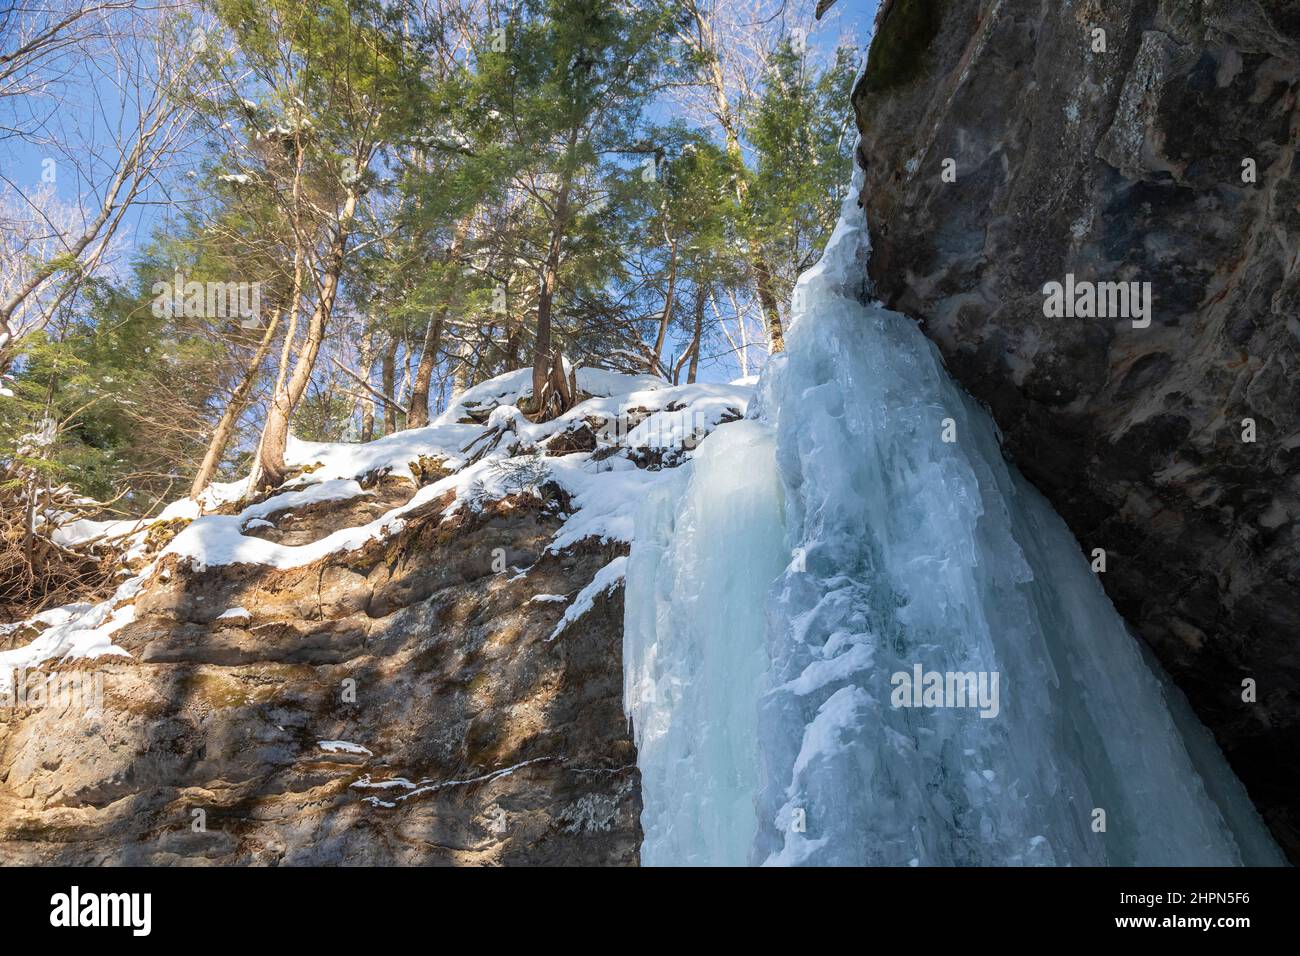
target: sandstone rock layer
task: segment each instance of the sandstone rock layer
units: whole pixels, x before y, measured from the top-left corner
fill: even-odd
[[[636,864],[640,839],[639,775],[621,704],[622,590],[609,592],[553,642],[547,640],[564,609],[564,602],[530,602],[536,594],[573,595],[620,550],[585,542],[561,555],[545,551],[568,504],[553,485],[541,498],[522,495],[443,519],[443,500],[414,511],[398,536],[291,571],[244,565],[194,571],[169,558],[136,602],[136,620],[113,637],[130,655],[45,667],[66,673],[70,666],[103,671],[104,713],[87,717],[69,707],[18,708],[0,714],[0,857],[7,864]],[[365,521],[415,492],[410,482],[395,482],[358,501],[282,517],[262,535],[298,544]]]

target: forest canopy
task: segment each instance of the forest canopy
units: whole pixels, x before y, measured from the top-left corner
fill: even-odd
[[[837,42],[833,16],[816,23],[811,0],[321,0],[202,0],[159,5],[127,0],[22,0],[0,13],[0,476],[4,521],[8,598],[36,607],[76,588],[44,569],[58,556],[40,528],[49,512],[141,516],[212,483],[250,476],[250,493],[283,483],[288,439],[364,441],[431,422],[464,389],[508,370],[532,368],[532,392],[520,409],[540,422],[577,402],[574,368],[595,366],[683,383],[753,375],[782,344],[793,284],[829,236],[849,176],[854,135],[847,103],[860,52]]]

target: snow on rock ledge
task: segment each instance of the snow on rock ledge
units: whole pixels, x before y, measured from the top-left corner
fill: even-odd
[[[0,656],[0,666],[32,668],[43,661],[124,653],[112,645],[111,634],[130,620],[130,603],[160,569],[176,563],[194,572],[235,564],[282,570],[301,568],[400,533],[411,513],[445,500],[442,518],[520,493],[538,495],[542,486],[552,482],[568,496],[572,509],[550,546],[557,553],[586,540],[625,542],[632,536],[634,504],[666,476],[658,469],[688,461],[699,441],[721,422],[742,417],[753,391],[749,384],[672,386],[658,378],[592,369],[577,369],[579,391],[589,397],[552,422],[533,424],[519,414],[515,404],[531,392],[531,369],[505,373],[470,389],[429,427],[395,433],[367,443],[315,443],[291,438],[285,460],[300,472],[272,495],[231,514],[203,513],[239,502],[247,483],[213,484],[200,499],[175,501],[153,519],[69,522],[55,533],[63,546],[117,547],[144,561],[149,530],[166,521],[189,523],[107,602],[41,614],[24,624],[44,630],[33,643]],[[372,495],[375,481],[396,479],[410,482],[407,500],[360,524],[339,528],[307,544],[282,544],[262,536],[277,517],[310,509],[342,509]],[[583,452],[552,451],[557,438],[581,427],[591,431],[593,447]],[[434,459],[447,474],[421,487],[422,462]],[[599,592],[622,583],[607,574]],[[567,611],[579,616],[581,600]]]

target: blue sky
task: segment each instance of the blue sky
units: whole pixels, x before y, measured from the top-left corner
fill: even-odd
[[[823,20],[817,24],[808,37],[810,45],[819,53],[829,53],[842,41],[850,42],[863,51],[868,40],[878,0],[839,0]],[[50,124],[77,124],[80,132],[93,131],[96,140],[102,140],[112,125],[123,119],[121,112],[114,116],[115,96],[109,83],[101,79],[77,90],[75,99],[54,110],[47,110]],[[53,151],[16,137],[0,140],[0,183],[8,182],[25,192],[40,188],[45,159],[57,157]],[[131,211],[121,230],[130,246],[147,242],[158,221],[158,205],[142,204]],[[59,197],[72,202],[87,186],[68,163],[61,162],[57,164],[57,189]],[[10,109],[40,110],[45,104],[11,104]],[[86,64],[90,77],[99,75],[95,64]],[[150,199],[163,199],[156,188]]]
[[[54,138],[65,139],[68,128],[75,128],[77,136],[103,145],[112,126],[130,118],[130,103],[123,107],[107,74],[112,65],[90,62],[77,65],[86,82],[73,85],[69,100],[58,104],[36,97],[30,103],[0,104],[4,108],[30,112],[44,111]],[[136,249],[148,243],[159,225],[168,193],[183,194],[187,188],[182,171],[202,158],[196,150],[180,157],[178,168],[151,189],[144,202],[130,210],[116,239],[126,252],[113,264],[119,276],[126,272]],[[839,0],[824,19],[814,25],[807,38],[816,58],[829,58],[839,44],[850,44],[864,56],[878,4],[877,0]],[[26,192],[40,187],[44,161],[56,155],[51,150],[16,137],[0,139],[0,183],[8,182]],[[59,161],[56,187],[61,198],[71,201],[88,191],[72,164]],[[702,378],[729,378],[725,362],[723,366],[702,369]],[[666,102],[652,110],[657,120],[670,119],[674,110]],[[92,174],[102,178],[107,168],[100,166]],[[672,343],[679,350],[685,343]]]

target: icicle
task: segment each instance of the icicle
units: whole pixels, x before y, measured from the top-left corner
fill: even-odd
[[[757,700],[765,687],[764,607],[768,585],[786,565],[772,430],[757,421],[726,424],[702,443],[692,463],[682,466],[674,482],[657,485],[639,515],[627,573],[625,628],[625,705],[633,724],[642,777],[644,842],[642,864],[745,865],[757,830],[753,795],[758,785]]]

